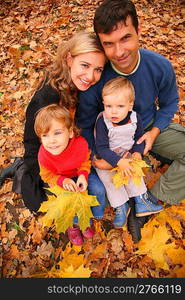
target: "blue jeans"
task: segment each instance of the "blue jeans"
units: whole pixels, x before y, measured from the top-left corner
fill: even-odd
[[[89,195],[95,195],[100,205],[91,207],[91,208],[94,218],[100,219],[103,218],[106,205],[106,201],[105,194],[106,193],[105,188],[103,184],[99,178],[97,174],[95,169],[92,166],[88,179],[88,191]]]
[[[95,195],[100,205],[95,206],[91,207],[91,208],[94,218],[100,219],[103,218],[106,205],[106,201],[105,194],[106,193],[105,188],[103,184],[99,178],[97,174],[95,169],[92,166],[88,179],[88,194],[91,195]],[[78,218],[76,215],[73,220],[74,225],[78,225]]]

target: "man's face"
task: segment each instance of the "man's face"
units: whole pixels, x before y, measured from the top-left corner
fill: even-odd
[[[117,70],[123,73],[127,74],[132,72],[136,65],[138,61],[139,38],[140,34],[140,30],[138,27],[138,34],[135,29],[132,23],[131,17],[129,15],[126,20],[126,25],[122,22],[118,23],[117,28],[110,33],[100,33],[98,34],[106,55],[109,60],[113,63]]]

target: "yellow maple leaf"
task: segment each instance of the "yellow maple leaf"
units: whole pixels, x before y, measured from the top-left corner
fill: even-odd
[[[169,271],[169,267],[165,259],[165,253],[168,249],[176,247],[174,242],[167,244],[166,243],[170,236],[167,230],[166,226],[159,225],[161,226],[157,227],[156,226],[152,228],[151,229],[151,225],[149,221],[148,224],[145,228],[147,229],[147,235],[142,235],[142,239],[140,241],[137,245],[139,249],[135,252],[138,254],[145,254],[147,255],[154,260],[156,267],[161,268]],[[149,229],[149,226],[151,231],[151,235],[149,235],[148,227]]]
[[[171,207],[166,209],[160,212],[160,214],[155,217],[158,222],[162,225],[166,225],[167,222],[172,228],[174,230],[181,236],[182,236],[182,228],[181,224],[179,220],[173,216],[173,206]]]
[[[128,185],[129,179],[129,177],[125,176],[123,176],[121,170],[117,167],[113,169],[112,168],[111,173],[112,171],[116,171],[116,173],[112,176],[112,180],[115,186],[116,187],[118,188],[122,186],[123,185]]]
[[[172,275],[178,278],[183,277],[184,279],[185,273],[185,250],[183,248],[179,247],[180,248],[171,248],[166,250],[166,255],[169,257],[172,264],[177,265],[175,266],[177,267],[173,268],[172,273],[175,273]]]
[[[170,215],[173,216],[179,220],[182,220],[182,222],[185,218],[185,207],[184,205],[180,205],[176,206],[178,205],[173,205],[172,207],[171,205]]]
[[[58,272],[57,270],[53,268],[50,270],[46,269],[48,268],[42,267],[41,266],[41,271],[35,273],[30,275],[31,278],[56,278],[60,277],[58,276]]]
[[[88,263],[89,263],[94,260],[101,258],[107,257],[107,244],[105,241],[104,243],[98,244],[93,250],[91,254],[86,257],[87,264]]]
[[[183,233],[183,229],[181,225],[181,221],[184,216],[184,207],[185,209],[183,202],[178,206],[174,205],[162,211],[158,214],[152,217],[144,226],[141,230],[142,237],[141,241],[137,244],[138,246],[138,254],[145,254],[153,260],[157,267],[169,270],[171,275],[178,277],[184,272],[184,269],[177,266],[175,269],[171,270],[167,264],[170,260],[172,264],[180,264],[183,266],[185,263],[184,256],[185,258],[185,250],[182,248],[177,248],[177,246],[174,242],[172,243],[166,243],[169,239],[171,237],[170,232],[167,228],[167,222],[171,227],[172,229],[176,231],[179,235],[181,237]]]
[[[82,278],[89,277],[91,272],[89,269],[84,266],[85,258],[84,259],[84,254],[80,253],[81,249],[81,245],[77,247],[73,245],[72,248],[69,242],[66,246],[65,250],[62,251],[61,255],[61,259],[57,264],[57,268],[56,266],[52,267],[51,272],[53,274],[58,276],[55,277],[64,278]]]
[[[81,248],[83,247],[74,245],[71,247],[70,241],[66,246],[65,251],[64,249],[61,253],[61,259],[58,265],[60,268],[60,270],[64,270],[66,268],[70,265],[73,265],[73,268],[76,269],[81,265],[84,264],[84,254],[80,254]]]
[[[56,227],[56,230],[58,233],[65,232],[68,227],[73,225],[73,218],[76,214],[78,217],[78,224],[83,232],[89,225],[89,221],[93,216],[91,210],[91,206],[100,205],[96,198],[96,196],[88,195],[87,191],[83,192],[71,192],[55,186],[54,187],[47,189],[56,195],[48,196],[48,200],[42,203],[39,209],[40,212],[46,212],[46,214],[40,218],[40,220],[43,226],[51,226],[53,223]]]
[[[120,279],[120,277],[125,278],[137,278],[137,276],[138,278],[137,273],[133,272],[133,270],[131,268],[127,267],[126,271],[124,271],[122,276],[119,276]]]
[[[145,176],[145,173],[143,172],[143,168],[145,168],[149,167],[146,163],[145,161],[137,159],[132,159],[130,163],[133,169],[133,175],[132,177],[128,176],[123,176],[122,172],[119,167],[117,167],[111,170],[111,172],[116,171],[116,172],[112,177],[113,182],[116,187],[118,188],[123,185],[128,185],[130,179],[132,179],[135,185],[139,186],[142,182],[141,179],[142,181],[143,176]]]
[[[36,278],[89,278],[92,271],[88,268],[85,268],[82,263],[78,268],[74,268],[74,266],[72,265],[67,266],[65,269],[61,270],[54,267],[52,267],[52,269],[48,271],[49,270],[44,270],[40,272],[38,272],[32,275],[31,277]]]
[[[146,223],[145,223],[143,228],[141,228],[142,241],[144,239],[149,239],[153,236],[155,229],[155,227],[159,227],[160,224],[159,223],[156,219],[155,217],[153,218],[152,218]]]
[[[185,250],[183,248],[179,247],[180,248],[171,248],[166,250],[166,253],[167,255],[170,259],[173,264],[178,264],[185,265]]]
[[[82,265],[76,269],[75,270],[71,264],[69,267],[65,269],[62,273],[62,278],[89,278],[92,271],[88,268],[84,268],[84,266]]]
[[[81,246],[77,246],[73,245],[71,246],[70,241],[66,246],[65,250],[61,251],[61,256],[60,261],[49,270],[45,268],[42,268],[42,270],[32,275],[31,277],[40,278],[87,278],[91,275],[90,274],[92,271],[85,267],[85,261],[84,254],[80,253],[82,248]]]
[[[172,277],[181,278],[185,278],[185,265],[183,265],[183,266],[177,269],[176,269],[174,273],[175,273],[175,276]]]

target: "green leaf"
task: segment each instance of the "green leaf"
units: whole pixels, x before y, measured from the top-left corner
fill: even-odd
[[[25,232],[25,231],[21,229],[19,225],[15,222],[14,223],[13,222],[11,227],[15,229],[19,232]]]

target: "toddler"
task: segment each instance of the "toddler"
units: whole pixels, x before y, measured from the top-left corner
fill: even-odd
[[[137,140],[143,135],[143,129],[140,117],[133,109],[135,94],[132,83],[126,78],[119,76],[107,82],[102,91],[102,95],[104,107],[104,111],[98,115],[95,127],[95,133],[96,149],[97,155],[109,163],[113,168],[117,166],[122,170],[123,175],[132,177],[132,168],[129,162],[132,158],[141,159],[144,149],[144,142],[140,144],[137,144]],[[129,180],[129,184],[116,188],[112,181],[112,177],[115,173],[108,170],[104,170],[96,168],[98,174],[106,189],[108,199],[111,205],[115,210],[114,227],[121,227],[125,225],[127,221],[127,217],[129,213],[130,209],[128,202],[129,199],[134,199],[136,215],[138,217],[157,213],[163,209],[162,205],[155,204],[151,202],[143,178],[141,185],[137,186],[134,184],[132,179]]]

